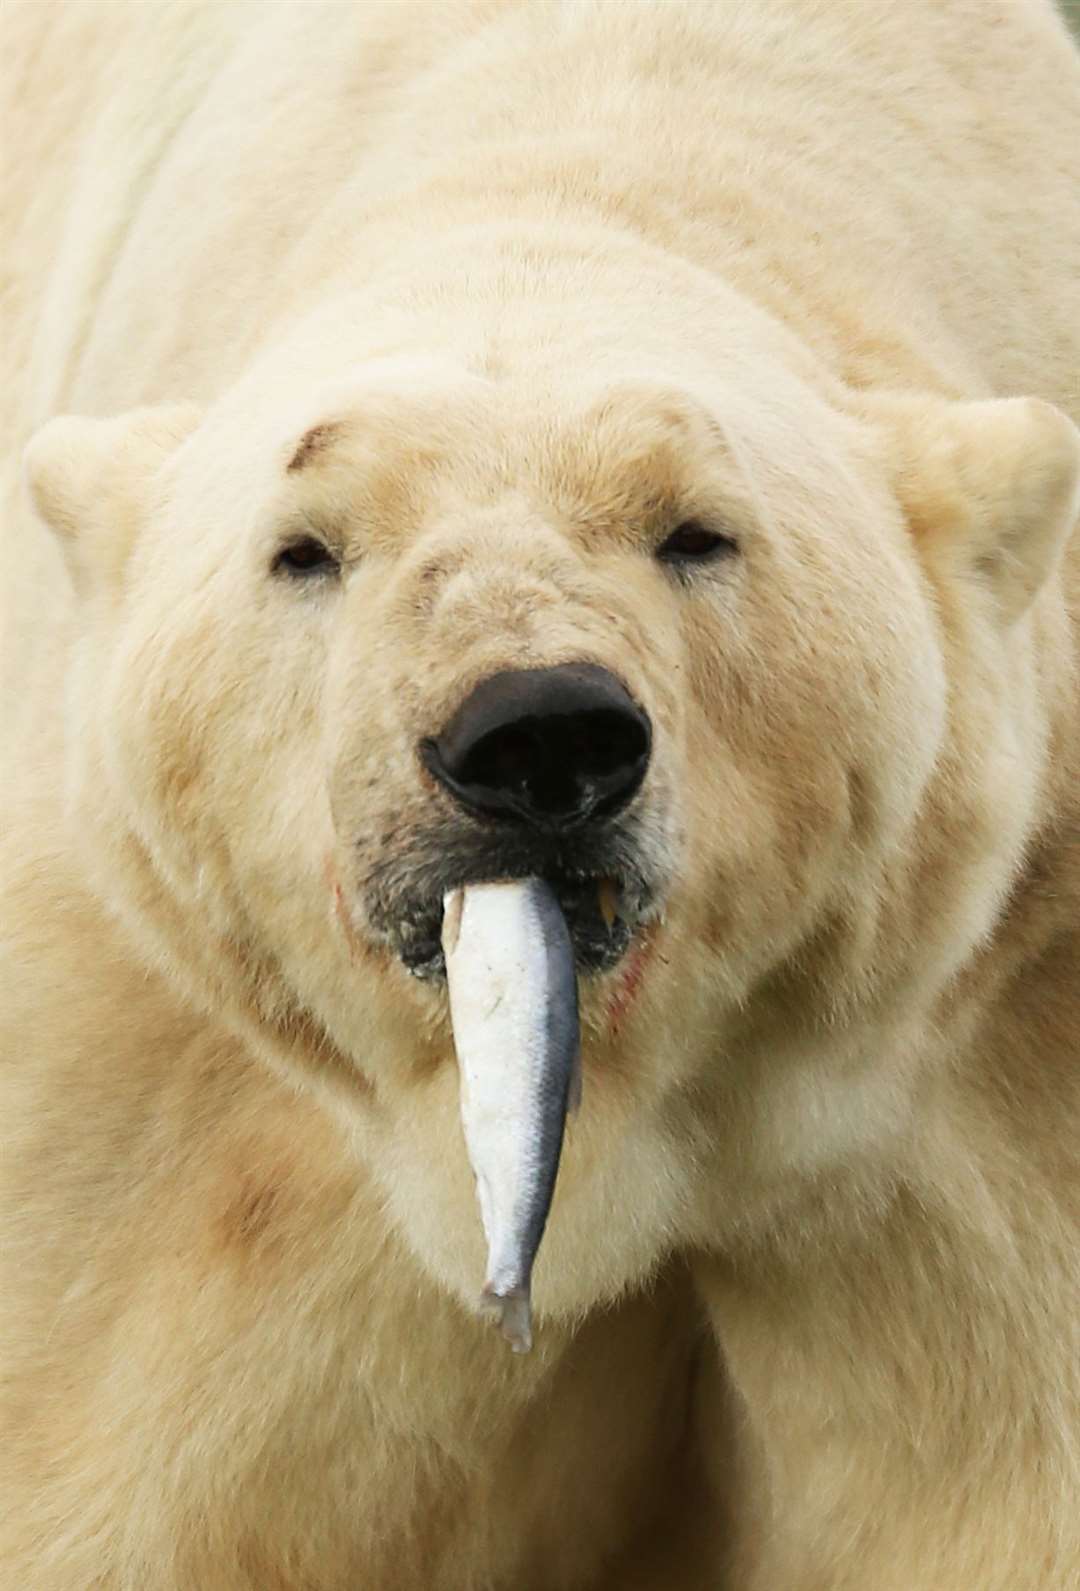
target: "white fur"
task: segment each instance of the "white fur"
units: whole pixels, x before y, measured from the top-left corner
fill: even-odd
[[[10,249],[3,663],[2,961],[5,1495],[0,1554],[20,1588],[118,1591],[704,1587],[719,1591],[1068,1591],[1079,1559],[1080,743],[1075,522],[1080,461],[1080,208],[1067,152],[1080,148],[1080,66],[1044,0],[663,0],[429,0],[263,6],[186,1],[167,7],[19,4],[5,25],[14,167],[1,220]],[[661,888],[632,964],[583,988],[585,1108],[572,1126],[536,1280],[537,1351],[513,1363],[469,1309],[483,1258],[443,992],[413,984],[371,925],[378,880],[406,876],[449,810],[419,774],[415,749],[492,670],[580,659],[615,669],[652,717],[655,753],[636,811],[640,852]],[[653,555],[685,517],[724,527],[739,555],[683,582]],[[295,527],[315,527],[342,557],[342,579],[299,591],[269,572]]]

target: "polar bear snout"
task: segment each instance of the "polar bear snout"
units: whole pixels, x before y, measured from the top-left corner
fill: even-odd
[[[652,740],[651,720],[613,673],[590,662],[535,669],[502,671],[480,681],[436,737],[421,740],[418,752],[425,767],[470,815],[505,822],[524,823],[542,831],[563,831],[614,814],[626,806],[640,788],[648,766]]]
[[[658,853],[656,806],[665,807],[663,793],[652,789],[638,802],[651,751],[649,720],[614,680],[606,681],[601,710],[599,690],[587,697],[559,681],[567,722],[554,731],[539,713],[496,712],[496,701],[510,702],[502,687],[485,692],[471,716],[456,714],[447,722],[444,745],[430,740],[418,760],[429,767],[427,800],[421,814],[398,830],[393,847],[358,845],[356,895],[367,933],[390,950],[415,977],[441,979],[445,971],[441,934],[445,894],[478,882],[543,877],[552,888],[565,916],[581,973],[608,973],[623,959],[638,933],[661,911],[669,883],[665,857]],[[531,693],[532,681],[515,680],[516,690]],[[587,749],[575,752],[569,741],[576,734]],[[591,786],[586,798],[577,791],[577,780]],[[521,786],[539,782],[535,797]],[[488,736],[500,743],[486,748]]]

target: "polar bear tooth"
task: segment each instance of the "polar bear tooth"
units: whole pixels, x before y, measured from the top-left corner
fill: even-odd
[[[605,877],[600,880],[598,886],[598,901],[600,913],[606,927],[610,930],[618,917],[619,899],[619,890],[617,882],[613,878]]]
[[[519,881],[466,886],[445,896],[443,932],[452,1027],[460,1074],[461,1115],[466,1146],[475,1177],[488,1254],[481,1309],[495,1316],[516,1353],[531,1347],[531,1274],[553,1195],[568,1107],[578,1088],[579,1030],[574,950],[555,892],[543,880],[531,878]]]

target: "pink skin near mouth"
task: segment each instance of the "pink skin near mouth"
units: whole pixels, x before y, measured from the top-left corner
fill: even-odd
[[[351,955],[355,957],[356,951],[356,946],[344,899],[343,893],[340,883],[333,881],[333,891],[336,914],[346,935]]]
[[[647,964],[655,948],[657,934],[653,928],[641,935],[630,953],[625,967],[613,992],[608,1008],[608,1016],[612,1037],[616,1037],[620,1027],[640,991]]]
[[[324,875],[333,900],[333,910],[343,933],[349,952],[350,958],[354,963],[363,958],[371,959],[372,951],[359,940],[346,903],[342,887],[337,877],[332,853],[327,852],[324,861]]]

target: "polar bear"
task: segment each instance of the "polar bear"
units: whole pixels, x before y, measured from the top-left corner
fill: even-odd
[[[1066,1591],[1079,1563],[1080,722],[1076,526],[1080,485],[1080,64],[1045,0],[911,0],[902,8],[819,0],[440,0],[104,7],[16,4],[5,24],[12,138],[5,540],[2,1023],[5,1585],[53,1591],[503,1591],[659,1591]],[[536,1273],[537,1347],[512,1360],[475,1311],[483,1248],[463,1138],[439,937],[444,892],[472,881],[539,875],[556,891],[579,960],[583,1084]],[[507,679],[530,701],[462,739],[462,717]],[[650,726],[645,777],[629,779],[619,696]]]

